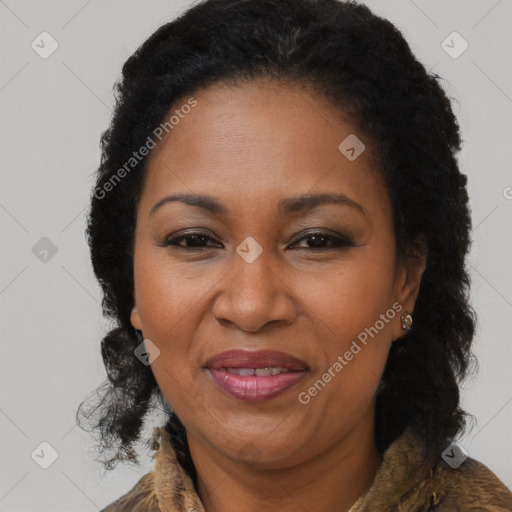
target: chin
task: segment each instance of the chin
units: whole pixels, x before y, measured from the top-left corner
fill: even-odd
[[[288,464],[292,464],[292,459],[296,456],[298,445],[296,435],[286,435],[285,438],[293,440],[293,444],[282,438],[277,439],[264,434],[258,439],[246,435],[244,436],[233,436],[223,442],[223,446],[217,445],[219,450],[226,456],[238,462],[259,466],[263,468],[269,469],[273,467],[284,467]],[[233,442],[233,439],[238,439],[236,446]]]

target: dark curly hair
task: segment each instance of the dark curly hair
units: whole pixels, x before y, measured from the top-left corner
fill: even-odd
[[[103,313],[115,321],[115,327],[102,340],[101,350],[108,377],[90,408],[84,400],[77,411],[77,420],[82,429],[87,422],[99,435],[104,467],[111,470],[119,461],[139,464],[134,444],[140,440],[147,416],[156,409],[164,411],[179,462],[196,478],[183,426],[162,395],[151,370],[134,356],[134,348],[142,342],[141,333],[131,326],[130,315],[134,302],[133,255],[137,205],[141,194],[147,158],[142,158],[127,175],[113,183],[116,174],[183,98],[216,83],[237,84],[262,77],[290,85],[311,87],[345,112],[369,142],[392,200],[397,259],[429,252],[414,312],[414,324],[409,333],[392,344],[376,398],[376,433],[378,448],[383,451],[410,425],[427,443],[429,457],[437,458],[450,441],[465,428],[468,414],[459,407],[459,386],[475,359],[470,350],[477,318],[469,302],[470,283],[465,261],[470,245],[471,222],[465,175],[460,173],[455,155],[462,148],[459,127],[438,75],[431,74],[417,61],[400,32],[388,21],[373,14],[367,7],[353,1],[319,0],[208,0],[198,3],[151,35],[124,64],[121,78],[115,85],[116,104],[110,126],[101,137],[102,157],[88,215],[87,235],[94,272],[103,290]]]

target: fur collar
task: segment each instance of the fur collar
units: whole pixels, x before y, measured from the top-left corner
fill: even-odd
[[[512,493],[486,466],[471,458],[466,459],[457,469],[453,469],[441,459],[434,467],[428,467],[422,462],[423,440],[409,427],[383,454],[383,461],[377,472],[371,487],[358,499],[349,512],[451,512],[475,510],[493,512],[512,512]],[[139,480],[132,490],[106,508],[101,512],[205,512],[191,479],[177,461],[168,432],[159,426],[155,431],[158,449],[154,457],[154,469]]]

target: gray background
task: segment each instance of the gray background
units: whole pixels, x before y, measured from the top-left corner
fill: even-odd
[[[106,377],[99,353],[100,339],[108,327],[101,315],[99,287],[94,279],[84,235],[86,208],[95,170],[99,162],[99,136],[108,125],[113,98],[112,87],[126,58],[156,29],[191,4],[183,1],[44,1],[0,0],[1,65],[0,69],[1,161],[0,223],[2,230],[0,281],[0,308],[2,336],[0,423],[1,439],[0,511],[95,511],[127,491],[151,466],[151,460],[143,455],[140,470],[122,465],[102,479],[99,464],[94,461],[92,438],[73,425],[77,405]],[[474,348],[480,362],[479,377],[464,384],[463,404],[478,420],[460,441],[471,456],[489,466],[508,486],[512,488],[512,377],[511,373],[512,279],[509,267],[512,256],[512,203],[511,144],[512,78],[510,69],[512,0],[373,0],[366,3],[401,29],[419,59],[442,76],[461,126],[465,145],[459,157],[462,170],[468,175],[473,221],[473,245],[469,261],[473,285],[472,300],[480,319]],[[30,456],[42,441],[49,442],[59,456],[48,469],[41,469]],[[44,30],[50,33],[60,46],[53,54],[44,60],[30,46]],[[467,50],[455,59],[448,55],[440,44],[455,30],[470,44]],[[447,39],[453,53],[462,50],[461,40]],[[47,237],[58,251],[54,254],[41,252],[49,243]]]

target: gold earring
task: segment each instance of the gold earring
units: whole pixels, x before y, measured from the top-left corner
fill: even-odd
[[[412,317],[410,314],[403,314],[401,317],[401,323],[402,329],[406,330],[406,335],[410,330],[413,322]]]

